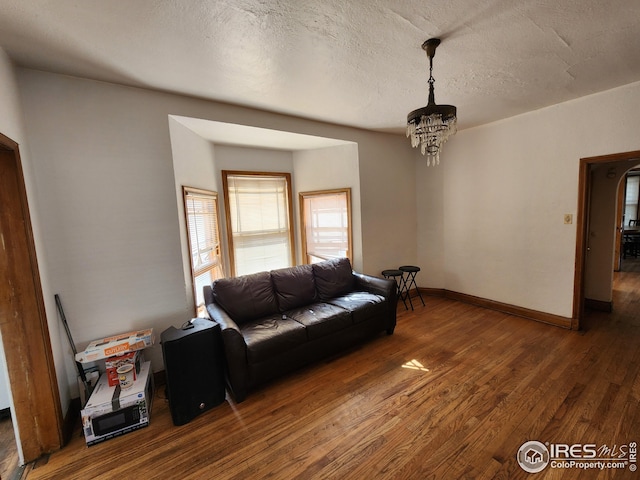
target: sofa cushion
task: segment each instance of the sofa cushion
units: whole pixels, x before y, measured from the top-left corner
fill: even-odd
[[[278,313],[278,314],[245,323],[240,329],[247,346],[247,359],[250,364],[268,360],[294,348],[298,347],[307,341],[307,336],[305,327],[296,321]]]
[[[337,297],[327,300],[327,302],[349,311],[352,313],[353,323],[359,323],[377,315],[385,316],[387,312],[387,305],[383,296],[366,292],[357,291],[351,292],[345,295]]]
[[[325,300],[348,293],[354,288],[354,280],[352,268],[348,258],[338,258],[317,263],[312,265],[314,274],[317,291],[321,300]]]
[[[286,315],[291,318],[302,324],[306,327],[308,339],[312,340],[327,335],[348,327],[353,324],[350,312],[337,306],[326,303],[316,303],[288,311],[287,310]]]
[[[233,278],[219,279],[212,284],[212,292],[215,302],[221,306],[238,325],[273,314],[278,313],[278,307],[269,272],[262,272]]]
[[[295,308],[316,302],[316,288],[314,279],[313,270],[311,265],[302,265],[270,271],[280,311],[283,312]]]

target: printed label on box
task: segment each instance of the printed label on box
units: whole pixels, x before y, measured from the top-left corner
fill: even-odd
[[[147,329],[143,330],[130,332],[93,341],[87,346],[83,352],[79,352],[75,357],[76,361],[83,363],[91,362],[113,356],[117,354],[140,350],[153,345],[154,341],[153,329]]]

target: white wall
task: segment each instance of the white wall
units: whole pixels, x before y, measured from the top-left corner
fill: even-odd
[[[445,289],[571,318],[572,310],[576,231],[576,224],[563,224],[564,213],[576,214],[579,158],[640,149],[640,82],[630,85],[480,127],[461,131],[447,143],[441,157],[442,179],[442,208],[434,207],[423,197],[419,209],[420,231],[428,231],[431,225],[442,225],[443,248],[424,252],[424,264],[442,270],[433,273],[434,278],[441,278]],[[431,185],[432,170],[418,170],[418,184]]]
[[[182,263],[186,300],[188,304],[194,305],[194,296],[191,277],[190,251],[186,226],[183,220],[185,216],[182,186],[186,186],[220,193],[219,200],[222,196],[218,184],[218,176],[214,167],[215,161],[214,145],[195,133],[175,119],[170,116],[169,123],[174,173],[176,202],[179,220],[178,221],[181,241]]]
[[[360,187],[358,153],[356,143],[342,146],[296,152],[294,154],[294,200],[296,221],[300,226],[300,214],[299,193],[312,191],[345,188],[351,188],[351,216],[353,259],[353,268],[357,271],[362,271],[362,233]],[[298,262],[302,264],[302,249],[301,242],[299,238],[298,247]]]
[[[427,167],[427,160],[418,153],[416,160],[416,172],[415,176],[417,239],[417,256],[418,260],[416,264],[421,270],[416,277],[417,286],[440,289],[445,287],[444,242],[444,165]],[[443,162],[447,157],[447,150],[443,150]],[[448,149],[448,144],[443,148]]]
[[[140,327],[153,326],[158,334],[170,325],[179,325],[192,316],[192,298],[186,283],[176,186],[200,174],[188,166],[174,168],[172,139],[189,135],[169,121],[169,114],[339,139],[358,144],[362,207],[363,272],[376,274],[401,262],[415,262],[416,236],[413,153],[405,137],[336,126],[185,97],[35,71],[19,69],[18,78],[26,127],[29,132],[33,181],[29,188],[37,204],[46,253],[44,263],[49,265],[47,298],[60,293],[75,340],[80,346],[98,337]],[[54,348],[58,378],[66,382],[60,389],[64,407],[76,392],[74,365],[59,333]],[[210,155],[216,170],[226,165],[219,145],[212,152],[202,143],[196,150],[204,155]],[[147,350],[155,371],[163,369],[160,344]],[[50,324],[58,324],[54,303],[47,310]]]
[[[181,256],[167,115],[149,108],[149,98],[134,89],[121,89],[118,96],[112,96],[107,84],[73,80],[67,77],[28,73],[20,77],[25,117],[31,143],[36,196],[46,245],[52,290],[60,295],[73,336],[79,348],[94,339],[144,327],[155,327],[157,335],[169,325],[181,324],[193,315],[186,302],[182,265],[173,262]],[[156,344],[144,352],[157,370],[162,364],[160,344]],[[70,357],[65,363],[68,378],[73,379],[74,365]],[[71,380],[66,390],[75,391],[75,384]]]
[[[12,400],[5,356],[3,347],[2,342],[2,336],[0,331],[0,411],[11,407]]]

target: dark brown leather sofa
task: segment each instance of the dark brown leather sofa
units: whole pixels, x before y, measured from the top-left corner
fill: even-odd
[[[341,258],[310,265],[303,265],[233,278],[221,279],[204,288],[205,303],[211,319],[220,324],[226,360],[226,374],[227,386],[237,403],[243,401],[250,390],[270,380],[316,360],[334,354],[383,331],[392,334],[396,324],[396,285],[394,281],[353,272],[348,258]]]

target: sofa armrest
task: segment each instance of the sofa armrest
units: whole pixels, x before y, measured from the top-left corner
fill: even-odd
[[[248,380],[247,347],[244,338],[237,324],[220,306],[215,303],[208,303],[207,310],[211,319],[220,325],[226,361],[228,385],[238,403],[245,399]]]
[[[396,325],[397,307],[397,286],[394,279],[380,278],[364,274],[353,272],[356,288],[385,297],[387,301],[386,329],[388,334],[393,334]]]
[[[364,274],[354,272],[355,279],[357,288],[372,293],[384,296],[386,298],[395,301],[396,297],[396,282],[392,279],[380,278]]]

